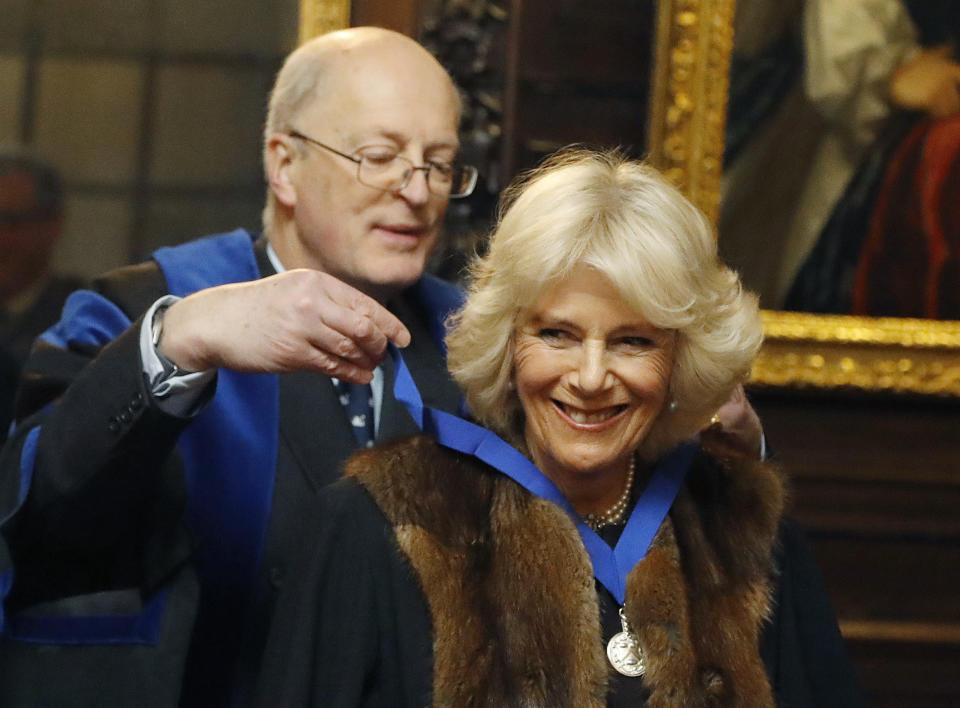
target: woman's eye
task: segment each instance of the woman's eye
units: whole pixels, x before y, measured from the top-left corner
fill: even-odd
[[[646,349],[650,347],[654,344],[653,340],[647,337],[639,336],[627,336],[619,339],[618,343],[628,348],[635,349]]]
[[[560,342],[569,338],[569,334],[563,330],[555,328],[541,328],[538,333],[539,337],[544,340],[550,342]]]

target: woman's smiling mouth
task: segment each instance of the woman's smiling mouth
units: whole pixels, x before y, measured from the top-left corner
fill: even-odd
[[[555,406],[564,414],[575,423],[582,425],[594,425],[608,421],[622,413],[628,408],[627,404],[622,404],[589,411],[574,407],[557,400],[553,399]]]

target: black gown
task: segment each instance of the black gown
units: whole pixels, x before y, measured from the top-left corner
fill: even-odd
[[[366,490],[353,479],[344,479],[326,490],[316,517],[316,531],[304,539],[299,555],[301,574],[281,595],[255,697],[247,697],[254,706],[429,706],[432,692],[432,629],[430,612],[415,575],[399,550],[393,529]],[[777,559],[779,573],[772,620],[765,627],[761,652],[779,706],[799,707],[861,706],[863,702],[822,581],[800,530],[788,521],[781,528]],[[642,680],[618,676],[612,681],[608,707],[643,705],[646,695]],[[617,603],[598,583],[604,641],[620,630]],[[622,526],[603,531],[604,541],[615,543]]]

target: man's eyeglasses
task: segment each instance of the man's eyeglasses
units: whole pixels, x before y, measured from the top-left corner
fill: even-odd
[[[357,179],[363,185],[383,191],[398,192],[404,189],[409,183],[415,171],[420,170],[425,173],[428,188],[431,193],[441,197],[454,199],[469,196],[474,190],[477,179],[477,171],[475,167],[468,165],[453,164],[441,161],[433,161],[421,166],[416,166],[409,160],[388,147],[375,147],[359,153],[359,157],[355,157],[337,150],[294,130],[287,132],[292,137],[303,140],[357,164]]]

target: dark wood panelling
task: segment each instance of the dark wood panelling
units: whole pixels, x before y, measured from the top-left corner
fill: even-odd
[[[774,394],[755,390],[751,397],[763,421],[768,440],[790,474],[793,492],[791,513],[808,531],[852,656],[872,706],[960,706],[960,402],[834,394]]]
[[[388,28],[413,37],[418,37],[420,28],[420,0],[351,0],[351,26],[358,26],[370,25]]]
[[[848,641],[851,656],[859,671],[862,684],[868,689],[869,705],[873,708],[956,708],[960,703],[960,649],[955,643]]]
[[[623,147],[636,157],[645,153],[655,3],[640,3],[630,0],[609,0],[601,4],[584,0],[515,0],[511,4],[511,37],[508,49],[508,77],[515,85],[507,90],[503,165],[508,177],[537,163],[545,155],[572,142],[598,147]]]

